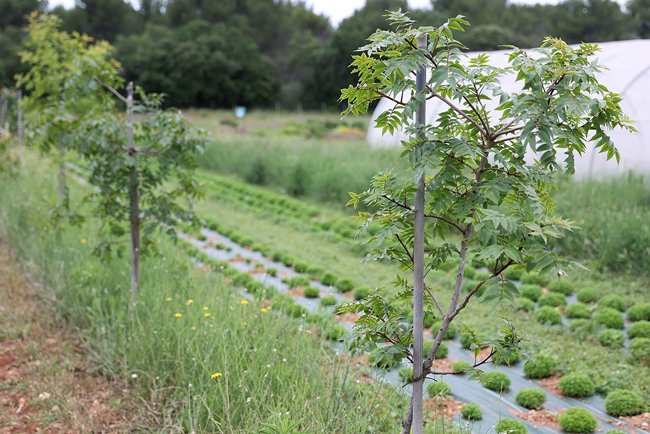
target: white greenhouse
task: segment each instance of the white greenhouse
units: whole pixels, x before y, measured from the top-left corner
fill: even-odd
[[[597,55],[600,64],[608,67],[600,75],[599,80],[612,91],[621,95],[623,99],[621,105],[640,134],[633,134],[618,130],[611,132],[611,136],[621,155],[619,167],[614,159],[607,161],[605,155],[597,153],[592,147],[580,158],[576,157],[576,175],[598,176],[607,173],[625,171],[632,169],[645,172],[650,170],[650,40],[632,40],[628,41],[607,42],[598,44],[602,50]],[[382,112],[392,107],[392,102],[383,98],[378,104],[374,112],[367,136],[368,141],[372,147],[387,147],[400,146],[401,140],[405,139],[403,132],[398,131],[393,135],[387,134],[382,136],[381,129],[375,128],[375,118]],[[427,122],[432,123],[440,111],[447,109],[440,100],[432,99],[427,103]],[[491,65],[499,67],[507,66],[507,51],[489,52]],[[516,84],[512,75],[502,78],[503,88],[509,92],[520,90],[520,84]],[[467,53],[470,58],[480,53]]]

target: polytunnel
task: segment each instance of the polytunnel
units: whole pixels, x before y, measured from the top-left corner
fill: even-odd
[[[617,129],[609,133],[620,154],[620,165],[613,159],[607,161],[605,154],[598,153],[591,145],[582,156],[576,156],[575,162],[576,174],[583,176],[593,176],[630,170],[648,171],[650,165],[650,40],[630,40],[626,41],[607,42],[598,44],[601,49],[595,56],[601,65],[607,67],[598,76],[599,81],[612,91],[621,95],[623,99],[621,106],[640,133],[636,134]],[[397,131],[392,135],[388,133],[383,136],[381,129],[375,127],[375,120],[379,114],[392,107],[394,103],[384,97],[378,104],[373,114],[367,136],[367,140],[372,147],[397,147],[406,137],[403,131]],[[449,108],[439,100],[433,98],[427,102],[427,123],[433,123],[440,112]],[[508,54],[510,50],[487,52],[490,58],[489,64],[496,67],[508,67]],[[502,78],[502,86],[506,92],[521,91],[521,84],[516,82],[511,74]],[[483,52],[468,52],[468,59],[477,56]]]

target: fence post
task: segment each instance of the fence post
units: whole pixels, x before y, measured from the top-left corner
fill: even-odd
[[[413,304],[414,332],[413,379],[418,378],[413,384],[413,421],[412,430],[413,434],[423,434],[423,387],[424,381],[422,377],[423,369],[423,313],[424,295],[423,291],[424,265],[424,215],[425,193],[425,177],[423,172],[416,180],[417,191],[415,195],[414,212],[414,249],[413,253],[414,269],[414,299]],[[423,126],[426,122],[426,102],[419,102],[416,117],[416,123],[420,129],[417,137],[420,141],[425,139]],[[426,65],[421,65],[416,76],[416,96],[422,94],[424,90],[426,81]],[[417,39],[417,48],[424,51],[427,47],[427,39],[426,35]]]
[[[131,237],[131,294],[129,308],[129,312],[132,313],[136,302],[139,283],[140,243],[140,235],[139,231],[140,227],[139,210],[138,176],[136,162],[134,161],[131,168],[130,179],[130,215]],[[127,86],[127,94],[128,138],[129,140],[128,151],[134,160],[137,158],[134,142],[134,123],[133,82],[129,82]]]
[[[22,146],[23,130],[22,107],[22,90],[18,88],[17,95],[17,119],[18,151],[18,169],[20,170],[22,163]]]

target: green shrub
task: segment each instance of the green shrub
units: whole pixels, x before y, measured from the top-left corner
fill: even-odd
[[[542,389],[537,388],[520,389],[515,398],[516,402],[523,407],[529,409],[536,409],[542,406],[546,402],[547,398],[546,394]]]
[[[650,338],[650,321],[641,320],[643,321],[638,321],[630,325],[627,330],[627,334],[631,339],[636,338]]]
[[[339,279],[338,275],[332,272],[327,271],[323,273],[320,280],[323,285],[334,286]]]
[[[614,430],[609,430],[605,433],[608,434],[629,434],[624,431],[620,429],[612,429]]]
[[[512,267],[509,267],[502,273],[505,278],[509,280],[520,280],[522,275],[524,272],[524,270],[517,270]]]
[[[466,278],[472,280],[474,279],[477,271],[474,267],[467,265],[466,264],[464,271],[464,278]]]
[[[277,294],[271,299],[270,308],[274,310],[282,310],[287,308],[295,304],[295,300],[290,295],[282,294]]]
[[[519,354],[515,353],[511,353],[507,354],[505,353],[500,356],[499,355],[495,355],[494,359],[494,363],[498,365],[504,365],[511,366],[517,363],[520,359],[520,358]]]
[[[251,245],[251,250],[253,250],[255,252],[261,252],[264,248],[264,246],[258,243],[255,243]]]
[[[620,312],[626,311],[627,305],[622,297],[618,295],[614,294],[610,294],[603,297],[598,300],[598,308],[612,308],[617,310]]]
[[[591,395],[595,392],[595,388],[594,384],[587,375],[576,373],[572,373],[562,377],[558,383],[558,385],[564,395],[571,397],[578,398],[586,397]]]
[[[529,299],[535,302],[537,302],[539,298],[543,295],[542,287],[540,285],[532,284],[525,284],[520,287],[520,292],[521,296]]]
[[[440,270],[446,271],[450,271],[456,268],[456,262],[447,262],[440,264],[438,268]]]
[[[578,407],[571,407],[559,417],[559,423],[564,431],[568,433],[579,433],[584,434],[593,432],[597,426],[597,420],[588,410]]]
[[[435,358],[439,360],[443,359],[448,356],[449,349],[448,345],[444,342],[441,342],[436,354]],[[426,359],[433,345],[434,341],[425,341],[423,347],[423,354]]]
[[[535,312],[535,317],[539,323],[544,323],[554,325],[558,325],[562,323],[562,314],[554,309],[553,307],[548,306],[544,306],[540,308]]]
[[[463,347],[467,349],[470,349],[472,342],[472,335],[469,333],[461,333],[460,338],[460,342]],[[476,336],[479,343],[483,340],[487,339],[488,338],[484,335],[480,334]],[[480,348],[484,348],[488,346],[483,344]]]
[[[463,361],[459,361],[452,364],[452,369],[457,372],[465,372],[473,370],[473,366],[469,362]]]
[[[627,311],[627,316],[629,320],[633,321],[637,321],[641,320],[650,321],[650,303],[637,303],[629,308]]]
[[[625,334],[619,330],[609,329],[605,329],[600,332],[597,337],[601,345],[606,347],[619,348],[623,346],[626,339]]]
[[[266,270],[266,274],[270,276],[275,277],[277,276],[277,269],[275,268],[269,268]]]
[[[522,297],[520,297],[515,300],[515,306],[518,311],[523,311],[529,313],[533,313],[535,310],[535,302],[532,300],[528,298]]]
[[[331,295],[330,296],[326,296],[321,298],[319,303],[320,303],[321,306],[332,306],[337,304],[337,300],[335,296]]]
[[[281,262],[283,254],[281,252],[275,251],[277,252],[273,252],[272,256],[272,260],[275,262]]]
[[[458,333],[458,329],[457,325],[453,323],[450,323],[448,328],[444,335],[444,339],[454,339]],[[442,321],[438,320],[430,326],[432,335],[436,336],[442,325]]]
[[[299,304],[296,303],[288,307],[286,311],[289,316],[296,318],[300,318],[304,316],[306,317],[309,313],[308,309],[305,307]]]
[[[566,306],[567,304],[566,297],[562,294],[550,292],[542,295],[538,300],[539,307],[548,306],[553,307]]]
[[[413,368],[411,367],[401,367],[398,373],[401,379],[406,383],[412,382],[413,380]]]
[[[304,293],[305,297],[310,298],[318,298],[320,294],[320,289],[316,287],[311,286],[307,286],[304,290]]]
[[[540,354],[536,356],[534,361],[530,360],[525,363],[523,367],[523,370],[527,378],[539,379],[549,377],[556,365],[556,361],[552,356]]]
[[[259,281],[253,280],[244,285],[247,291],[248,292],[252,294],[261,294],[265,287],[263,283]]]
[[[495,426],[495,433],[520,434],[527,434],[528,432],[526,425],[522,422],[518,420],[511,418],[501,418]]]
[[[624,322],[624,318],[622,314],[618,310],[608,307],[603,308],[598,308],[595,312],[593,316],[593,322],[596,327],[604,327],[614,329],[619,329],[623,328]]]
[[[436,323],[435,318],[434,316],[425,314],[423,318],[423,327],[426,328],[430,328]]]
[[[510,387],[511,381],[506,373],[495,371],[490,371],[492,372],[487,372],[482,376],[486,382],[484,386],[489,389],[497,392],[501,392],[505,391]]]
[[[644,401],[639,395],[632,391],[619,389],[611,392],[607,395],[605,402],[606,412],[615,417],[628,416],[634,416],[643,413],[645,405],[644,406]]]
[[[461,408],[461,413],[463,417],[471,421],[476,420],[481,420],[483,415],[478,404],[474,403],[466,405]]]
[[[564,279],[559,280],[554,278],[547,284],[547,287],[550,291],[563,294],[566,296],[571,295],[575,289],[572,283]]]
[[[335,286],[339,291],[344,292],[350,291],[351,290],[355,287],[355,283],[353,279],[348,277],[342,277],[336,281]]]
[[[337,324],[327,327],[323,332],[323,336],[327,339],[333,341],[339,341],[348,331],[344,326]]]
[[[242,272],[233,277],[233,281],[232,279],[234,285],[241,286],[245,287],[246,285],[254,280],[252,276],[248,273]]]
[[[249,247],[254,243],[254,239],[250,237],[242,237],[239,242],[239,244],[243,247]]]
[[[293,264],[296,260],[297,259],[296,256],[289,254],[283,254],[281,258],[281,262],[286,266],[289,267],[293,265]]]
[[[593,321],[586,319],[576,319],[571,321],[570,320],[568,327],[570,331],[577,334],[581,336],[587,336],[593,333],[595,327]]]
[[[310,281],[308,277],[304,276],[295,276],[290,279],[288,284],[291,289],[298,287],[298,286],[303,287],[307,287],[310,285]]]
[[[295,271],[300,273],[304,273],[308,270],[309,266],[309,263],[305,261],[301,260],[297,260],[293,263],[293,267]]]
[[[577,296],[578,301],[587,304],[591,303],[597,300],[597,293],[593,288],[589,287],[585,287],[578,291]]]
[[[546,283],[546,278],[544,277],[539,276],[539,274],[535,273],[527,274],[523,273],[520,278],[520,281],[524,284],[530,284],[545,285]]]
[[[371,287],[367,286],[360,286],[354,289],[354,296],[356,300],[362,300],[368,297],[372,291]]]
[[[306,271],[306,272],[312,279],[316,279],[320,280],[322,275],[325,271],[325,268],[321,266],[317,265],[310,265]]]
[[[492,275],[489,272],[477,271],[474,276],[474,279],[472,280],[475,280],[479,282],[489,278]]]
[[[582,319],[586,319],[591,318],[591,311],[587,305],[583,303],[579,302],[578,303],[572,304],[567,307],[565,311],[565,315],[569,318]]]
[[[197,240],[202,241],[206,241],[208,237],[203,234],[198,234],[197,236]]]
[[[630,360],[632,363],[650,364],[650,338],[635,338],[632,339],[628,348]]]
[[[427,387],[427,391],[431,397],[438,396],[446,396],[450,394],[451,390],[451,386],[447,383],[441,380],[437,380],[430,383]]]

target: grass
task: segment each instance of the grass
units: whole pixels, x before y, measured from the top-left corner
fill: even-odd
[[[29,264],[31,273],[53,291],[56,313],[79,329],[88,345],[94,361],[105,375],[124,381],[147,400],[156,399],[164,410],[162,415],[184,431],[249,433],[260,429],[260,422],[276,423],[280,412],[300,422],[299,427],[316,431],[360,433],[370,424],[378,433],[394,428],[398,415],[385,410],[401,407],[401,397],[391,389],[376,383],[367,384],[350,381],[360,375],[349,367],[343,358],[332,353],[328,344],[305,327],[299,332],[302,321],[284,318],[276,312],[261,312],[262,302],[250,299],[245,305],[241,293],[225,283],[222,274],[199,272],[181,248],[168,241],[160,239],[159,256],[145,259],[142,264],[140,291],[132,319],[127,314],[129,272],[127,259],[118,259],[105,266],[90,256],[91,245],[97,241],[96,227],[90,223],[81,228],[71,227],[58,235],[41,229],[40,223],[45,209],[43,200],[56,194],[51,184],[52,173],[46,173],[46,178],[31,177],[2,182],[3,200],[0,204],[0,217],[10,244],[24,263]],[[38,163],[32,159],[29,168]]]

